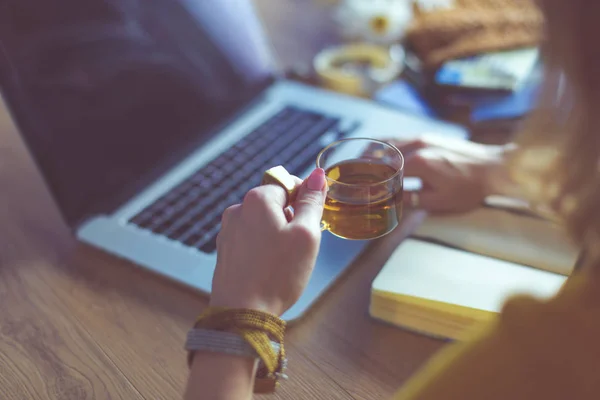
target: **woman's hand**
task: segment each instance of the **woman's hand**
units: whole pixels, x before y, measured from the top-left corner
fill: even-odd
[[[288,209],[284,210],[286,201],[286,193],[281,187],[274,185],[265,185],[251,190],[246,196],[242,204],[229,207],[223,215],[222,228],[217,240],[218,255],[210,304],[214,306],[257,309],[278,315],[282,314],[298,300],[310,278],[319,249],[321,235],[320,224],[326,192],[325,176],[323,170],[317,169],[303,182],[296,177],[299,186],[296,197],[292,202],[293,214]]]
[[[210,304],[217,307],[246,308],[264,311],[280,316],[298,300],[308,282],[314,266],[319,248],[321,235],[320,224],[326,192],[325,176],[322,168],[314,171],[304,183],[296,177],[297,186],[296,198],[292,199],[293,213],[286,207],[286,193],[280,186],[266,185],[250,190],[241,205],[229,207],[223,215],[222,227],[217,240],[218,254]],[[251,399],[254,382],[256,363],[253,359],[221,353],[204,352],[195,356],[184,399]]]
[[[405,203],[434,213],[451,212],[466,212],[481,206],[488,195],[515,195],[514,185],[509,181],[505,166],[506,156],[514,145],[500,146],[479,144],[462,140],[431,136],[411,141],[400,141],[392,139],[387,141],[398,147],[405,157],[404,177],[419,177],[424,185],[418,192],[405,192]]]

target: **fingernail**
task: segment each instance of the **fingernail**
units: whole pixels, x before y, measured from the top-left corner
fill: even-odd
[[[316,168],[307,179],[307,186],[309,190],[318,191],[322,190],[325,185],[325,171],[321,168]]]

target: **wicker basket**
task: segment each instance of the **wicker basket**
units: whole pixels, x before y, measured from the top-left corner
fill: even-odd
[[[406,38],[409,46],[421,60],[427,69],[435,69],[447,60],[465,57],[485,52],[497,51],[538,45],[542,39],[543,19],[540,11],[531,0],[455,0],[456,4],[454,8],[425,12],[415,6],[415,18],[407,32]]]

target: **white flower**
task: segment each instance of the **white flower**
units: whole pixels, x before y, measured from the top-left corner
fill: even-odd
[[[412,9],[412,0],[341,0],[335,12],[334,16],[341,29],[344,36],[353,39],[358,39],[368,41],[374,43],[387,45],[395,43],[401,40],[413,16]]]

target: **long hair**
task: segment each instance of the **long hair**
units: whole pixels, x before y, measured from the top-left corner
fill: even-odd
[[[600,29],[600,2],[584,0],[539,0],[545,19],[545,31],[543,47],[545,70],[545,86],[542,91],[538,110],[528,122],[517,140],[520,145],[511,163],[511,174],[534,202],[550,208],[563,220],[576,244],[587,247],[587,256],[595,261],[600,261],[600,246],[594,245],[600,243],[600,44],[596,43]]]

